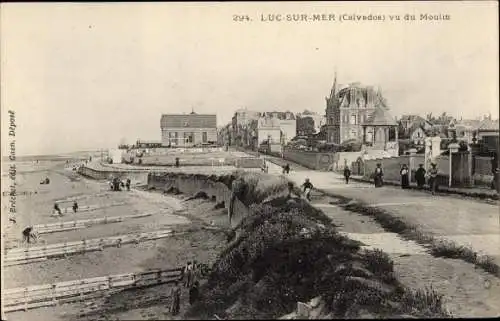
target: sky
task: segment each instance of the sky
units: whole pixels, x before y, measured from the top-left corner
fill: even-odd
[[[498,2],[405,2],[231,3],[51,3],[1,3],[1,93],[3,154],[13,137],[5,135],[9,125],[8,109],[15,112],[16,135],[15,140],[17,155],[46,154],[115,147],[121,142],[132,143],[137,139],[160,140],[160,118],[162,113],[216,113],[219,127],[229,122],[235,110],[244,107],[257,111],[276,110],[300,112],[306,109],[323,114],[336,69],[339,84],[358,82],[380,88],[394,116],[405,114],[447,113],[457,117],[474,118],[490,113],[493,118],[498,118],[499,77],[498,48]],[[336,14],[336,21],[260,21],[271,14]],[[385,21],[338,21],[343,14],[384,15]],[[449,14],[448,21],[420,21],[420,14]],[[233,15],[248,16],[252,21],[233,21]],[[416,21],[404,21],[404,14],[416,14]],[[401,15],[401,21],[391,21],[389,15]]]

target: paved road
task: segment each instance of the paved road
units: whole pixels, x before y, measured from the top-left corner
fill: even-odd
[[[426,231],[446,239],[455,241],[459,244],[471,246],[478,252],[495,256],[500,256],[500,216],[498,204],[488,204],[467,199],[462,199],[443,196],[433,196],[429,193],[411,190],[403,190],[397,187],[387,186],[380,188],[374,188],[371,184],[356,182],[345,184],[343,177],[339,174],[332,172],[320,172],[311,170],[295,169],[290,172],[289,178],[298,184],[302,184],[307,176],[315,187],[331,194],[355,199],[390,212],[410,223],[416,224]],[[269,162],[269,173],[281,174],[281,167]]]

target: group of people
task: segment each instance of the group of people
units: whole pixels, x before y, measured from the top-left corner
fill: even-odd
[[[426,178],[428,177],[428,184],[431,191],[434,196],[437,190],[437,183],[438,170],[435,163],[431,163],[431,167],[427,173],[423,164],[419,164],[419,168],[415,171],[415,180],[416,180],[418,189],[423,189],[426,182]],[[410,184],[410,177],[411,173],[407,165],[403,164],[400,170],[401,182],[401,187],[405,189],[409,188]],[[375,170],[373,174],[374,183],[375,187],[383,187],[383,178],[384,174],[380,163],[378,163]],[[346,176],[346,182],[348,179]]]
[[[54,203],[54,207],[53,209],[54,213],[56,212],[60,215],[62,215],[62,212],[60,208],[58,202]],[[79,206],[77,202],[78,201],[74,201],[72,207],[73,212],[76,213],[78,211],[79,207]]]
[[[130,192],[131,181],[128,177],[124,183],[120,178],[116,177],[110,179],[110,187],[112,191],[121,191],[121,188],[126,188],[128,192],[129,190]]]
[[[184,287],[189,289],[189,302],[192,306],[198,299],[199,295],[199,287],[200,285],[199,281],[201,270],[199,265],[195,259],[193,262],[188,261],[184,268],[182,278]],[[178,281],[176,281],[171,291],[171,304],[170,311],[173,316],[179,314],[180,306],[181,288]]]

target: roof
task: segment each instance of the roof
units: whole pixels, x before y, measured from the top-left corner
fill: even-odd
[[[161,128],[217,128],[217,122],[215,114],[198,114],[192,113],[190,114],[163,114],[161,118],[160,124]]]
[[[280,123],[279,119],[272,117],[260,117],[258,121],[258,128],[264,128],[262,127],[269,128],[276,128],[280,129]]]
[[[281,120],[287,120],[287,115],[289,118],[289,120],[293,120],[297,118],[295,116],[292,112],[288,111],[283,112],[275,111],[269,111],[271,112],[266,112],[262,113],[264,117],[273,117],[274,114],[276,114],[276,117]]]
[[[480,125],[481,121],[479,120],[458,120],[454,125],[454,127],[465,127],[478,128]]]
[[[484,119],[479,125],[478,128],[480,130],[499,131],[499,120]]]
[[[378,107],[368,120],[365,123],[365,125],[380,126],[396,126],[397,124],[394,118],[389,114],[388,110],[385,109],[381,107]]]

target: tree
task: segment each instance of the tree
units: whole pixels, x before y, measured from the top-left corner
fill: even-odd
[[[297,128],[296,130],[297,136],[310,136],[314,134],[315,132],[315,123],[313,118],[311,117],[301,117],[297,119]]]

